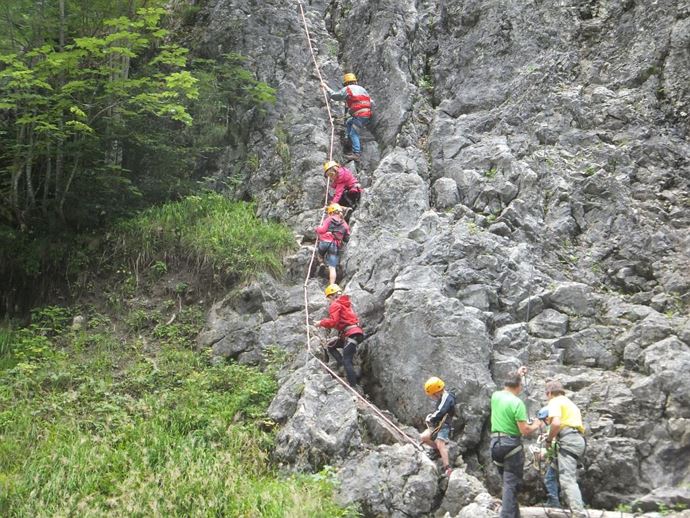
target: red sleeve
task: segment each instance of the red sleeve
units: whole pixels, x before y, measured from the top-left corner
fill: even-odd
[[[320,226],[315,229],[316,234],[320,236],[326,233],[328,230],[330,224],[331,218],[327,217]]]
[[[336,303],[334,303],[329,306],[329,318],[320,321],[320,326],[326,328],[335,328],[340,321],[341,305]]]

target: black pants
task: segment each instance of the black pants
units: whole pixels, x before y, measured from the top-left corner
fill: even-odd
[[[359,203],[361,196],[361,191],[356,191],[346,190],[341,197],[339,204],[344,207],[348,207],[352,209],[352,210],[356,209]]]
[[[521,444],[521,438],[505,437],[500,437],[491,439],[491,456],[493,461],[503,464],[502,466],[497,466],[499,473],[502,477],[503,482],[502,491],[502,506],[500,518],[520,518],[520,514],[518,502],[518,495],[522,485],[523,479],[524,453],[523,449],[517,453],[505,458],[508,453]]]
[[[345,371],[348,382],[352,387],[356,386],[358,382],[356,373],[353,364],[353,359],[357,349],[357,345],[363,340],[363,335],[358,333],[339,340],[336,345],[328,349],[329,354],[334,358],[339,365],[342,365]],[[338,349],[342,348],[342,354]]]

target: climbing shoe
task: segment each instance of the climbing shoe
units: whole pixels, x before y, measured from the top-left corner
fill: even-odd
[[[430,460],[436,460],[440,458],[440,454],[438,450],[439,449],[433,448],[425,451]]]
[[[348,153],[344,155],[344,158],[348,161],[352,161],[359,162],[361,157],[361,153]]]

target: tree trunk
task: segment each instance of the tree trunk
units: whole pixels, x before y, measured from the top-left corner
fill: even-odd
[[[25,166],[26,204],[27,213],[31,212],[35,206],[35,196],[32,177],[34,154],[34,134],[32,128],[29,128],[29,133],[28,152]]]
[[[76,156],[70,175],[68,178],[58,203],[58,214],[60,218],[63,223],[65,222],[64,211],[64,205],[70,188],[73,180],[76,175],[77,170],[79,165],[80,156]]]
[[[11,184],[11,193],[10,197],[11,201],[12,209],[15,214],[15,218],[20,225],[23,224],[23,217],[20,205],[21,198],[20,193],[20,180],[24,170],[24,165],[22,162],[21,155],[19,150],[23,143],[25,135],[26,127],[21,124],[19,131],[16,142],[17,142],[17,148],[12,169]]]
[[[64,50],[65,38],[65,0],[59,0],[59,15],[60,19],[59,24],[59,49],[61,52]]]
[[[45,180],[43,186],[42,199],[42,203],[41,208],[44,218],[47,218],[48,214],[48,194],[49,192],[52,173],[52,162],[51,147],[49,142],[47,148],[47,152],[46,171]]]
[[[58,127],[59,131],[56,145],[55,170],[55,189],[54,194],[56,202],[60,196],[64,165],[64,113],[61,112],[58,121]],[[61,53],[64,49],[65,39],[65,0],[59,0],[59,50]],[[59,83],[61,87],[64,83],[64,75],[60,76]]]

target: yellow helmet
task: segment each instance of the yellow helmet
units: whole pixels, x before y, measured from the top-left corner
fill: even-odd
[[[357,82],[357,79],[354,73],[345,73],[343,77],[343,82],[346,84],[353,82]]]
[[[342,290],[338,284],[330,284],[325,288],[324,292],[327,297],[335,294],[339,294],[342,293]]]
[[[335,161],[332,160],[325,162],[323,166],[324,172],[325,173],[329,171],[330,169],[335,167],[335,168],[339,167],[339,164]]]
[[[337,212],[338,213],[342,213],[344,208],[340,205],[336,203],[332,203],[327,207],[326,211],[328,215],[331,215]]]
[[[431,396],[443,390],[445,386],[444,381],[437,377],[431,377],[424,383],[424,389],[427,395]]]

